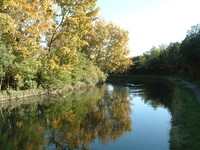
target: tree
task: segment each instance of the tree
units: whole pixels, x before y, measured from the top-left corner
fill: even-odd
[[[193,38],[200,34],[200,24],[195,24],[197,25],[193,25],[190,30],[187,31],[187,37]]]
[[[98,21],[95,23],[99,9],[96,5],[97,0],[25,0],[0,0],[0,49],[1,53],[0,80],[0,89],[6,90],[9,89],[22,90],[41,86],[48,89],[63,88],[76,84],[73,81],[85,83],[95,83],[99,80],[103,81],[105,77],[103,71],[106,73],[117,72],[121,72],[128,68],[130,61],[127,57],[128,53],[127,43],[128,41],[128,32],[121,29],[111,23],[107,24],[103,23],[103,21]],[[95,42],[100,45],[93,45],[91,37],[95,35],[97,39],[103,34],[105,39]],[[100,54],[93,60],[89,59],[91,50],[95,50],[92,56],[96,53]],[[87,63],[90,66],[85,70]],[[6,59],[10,59],[7,64]],[[95,72],[90,75],[89,72]],[[102,34],[100,30],[103,30]]]
[[[89,33],[92,28],[92,23],[95,19],[97,15],[99,8],[96,8],[96,0],[89,0],[91,1],[83,0],[72,0],[68,1],[60,0],[56,0],[54,3],[56,9],[53,24],[52,26],[45,35],[46,39],[46,53],[39,57],[42,62],[42,64],[37,74],[37,78],[38,86],[41,85],[47,88],[55,86],[56,88],[61,87],[65,87],[62,85],[67,85],[72,84],[71,78],[72,78],[74,70],[78,70],[75,68],[79,60],[78,56],[81,49],[84,45],[87,45],[87,41],[83,40],[83,36]],[[83,74],[78,75],[83,77]]]
[[[184,63],[184,69],[185,73],[196,78],[199,78],[200,73],[199,69],[200,59],[200,25],[198,24],[196,25],[191,27],[191,28],[188,32],[188,33],[187,37],[183,40],[181,44],[180,51],[182,55],[182,60]]]
[[[170,74],[176,74],[181,72],[182,71],[182,67],[181,64],[182,66],[181,58],[182,60],[181,56],[182,58],[180,51],[180,43],[176,42],[174,43],[170,43],[166,49],[162,52],[161,53],[163,60],[163,65],[162,67],[165,73]]]
[[[0,37],[1,43],[5,45],[4,51],[8,51],[8,46],[10,49],[10,53],[13,57],[12,65],[10,65],[6,73],[6,77],[3,82],[6,84],[5,89],[9,88],[18,89],[19,87],[24,88],[35,76],[37,69],[38,62],[37,55],[41,54],[43,50],[40,44],[42,38],[42,34],[44,34],[47,30],[51,26],[52,22],[51,20],[53,15],[52,11],[53,9],[52,2],[48,0],[44,0],[42,1],[38,0],[34,1],[28,0],[21,0],[17,1],[13,0],[6,0],[1,2],[0,17],[0,23],[1,33]]]
[[[128,44],[128,32],[124,30],[110,22],[111,23],[107,23],[103,20],[99,20],[95,22],[95,26],[91,33],[86,36],[85,39],[90,44],[86,46],[82,49],[90,59],[93,60],[96,65],[100,67],[100,69],[106,73],[118,72],[122,72],[128,68],[131,63],[131,62],[128,57],[127,57],[129,53]]]

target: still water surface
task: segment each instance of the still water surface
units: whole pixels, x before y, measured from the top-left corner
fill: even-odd
[[[123,84],[118,85],[114,84],[106,84],[102,86],[70,94],[40,98],[19,104],[15,104],[4,106],[0,106],[1,111],[0,118],[0,150],[40,150],[52,150],[56,149],[67,150],[123,150],[127,150],[131,149],[138,150],[169,150],[169,134],[171,126],[171,115],[168,109],[170,104],[170,96],[167,90],[167,88],[160,85],[134,84]]]

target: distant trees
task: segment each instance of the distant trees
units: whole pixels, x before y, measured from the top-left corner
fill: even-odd
[[[182,41],[181,46],[180,53],[181,51],[183,61],[184,63],[184,68],[185,72],[186,72],[191,75],[195,76],[195,78],[200,78],[200,68],[199,70],[200,64],[200,24],[197,25],[193,26],[192,26],[191,30],[188,31],[188,34],[186,38]]]
[[[154,47],[149,51],[140,56],[133,58],[134,65],[130,71],[134,74],[151,74],[172,75],[182,75],[189,76],[193,78],[200,78],[200,68],[199,70],[200,62],[200,25],[198,24],[194,26],[192,26],[191,30],[188,31],[188,34],[184,40],[180,43],[176,42],[174,43],[170,43],[170,44],[166,46]]]
[[[37,0],[33,1],[27,0],[6,0],[4,1],[0,1],[0,81],[0,90],[13,89],[27,89],[36,87],[41,87],[50,89],[66,87],[77,84],[74,82],[79,82],[79,84],[86,84],[105,80],[105,74],[112,72],[124,71],[129,66],[130,62],[126,57],[128,53],[127,45],[128,39],[128,33],[116,26],[110,23],[107,24],[97,20],[99,8],[96,5],[97,0],[72,0],[68,1],[58,0]],[[92,60],[90,56],[95,56],[94,53],[100,53],[102,54]],[[86,73],[90,72],[87,76]]]

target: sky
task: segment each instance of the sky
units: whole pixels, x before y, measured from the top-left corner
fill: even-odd
[[[111,21],[115,24],[120,26],[121,28],[129,31],[129,46],[130,52],[129,56],[134,56],[141,55],[145,52],[149,50],[154,46],[158,46],[162,44],[168,44],[171,42],[181,42],[186,36],[188,31],[193,25],[200,24],[200,0],[98,0],[97,4],[100,8],[99,16],[107,21]]]

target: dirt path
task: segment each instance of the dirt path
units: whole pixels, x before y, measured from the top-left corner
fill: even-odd
[[[192,90],[200,104],[200,89],[198,87],[191,83],[187,81],[183,80],[181,80],[181,84],[182,82],[185,86],[186,84],[186,87],[190,88]]]

